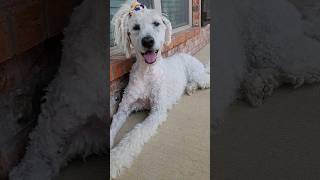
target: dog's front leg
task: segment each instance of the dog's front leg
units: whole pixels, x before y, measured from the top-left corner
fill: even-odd
[[[43,105],[42,113],[39,117],[38,124],[30,135],[30,143],[23,158],[19,164],[10,171],[9,178],[11,180],[50,180],[57,175],[60,169],[61,165],[65,163],[67,159],[66,153],[70,144],[69,139],[71,134],[73,134],[76,130],[87,122],[87,118],[83,118],[75,113],[73,114],[69,112],[79,112],[79,110],[71,108],[66,108],[68,104],[58,104],[53,105],[48,102],[55,102],[50,98],[47,103]]]
[[[166,97],[163,92],[158,92],[160,93],[155,93],[155,97],[151,99],[153,103],[151,111],[149,115],[143,122],[136,125],[133,130],[126,134],[124,138],[120,142],[117,146],[112,149],[110,153],[110,177],[115,178],[119,175],[124,168],[129,168],[133,160],[141,151],[144,144],[155,134],[158,127],[166,118],[167,114],[167,108],[166,103],[164,98]]]
[[[120,104],[119,105],[118,111],[114,114],[112,122],[110,129],[110,148],[112,148],[114,143],[115,136],[126,121],[131,112],[133,111],[134,107],[131,106],[138,100],[139,94],[134,87],[129,84],[125,91],[124,95]]]

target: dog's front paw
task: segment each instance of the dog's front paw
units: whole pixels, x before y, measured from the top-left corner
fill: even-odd
[[[269,70],[259,70],[261,71],[256,71],[251,73],[244,82],[243,85],[243,92],[245,97],[249,103],[253,106],[258,106],[262,104],[264,99],[269,96],[271,96],[275,88],[276,89],[280,84],[278,78],[273,71]]]
[[[131,165],[134,158],[134,155],[132,154],[136,154],[139,152],[135,151],[131,151],[133,147],[127,142],[125,143],[121,143],[114,147],[110,152],[110,178],[114,179],[121,175],[125,168],[129,168]]]
[[[121,169],[121,165],[119,157],[116,157],[114,152],[111,151],[110,154],[110,179],[114,179],[118,177],[120,175],[121,171],[122,167]]]
[[[210,88],[210,74],[204,74],[204,75],[202,79],[199,83],[199,87],[202,89],[206,89]]]
[[[190,96],[191,95],[195,92],[197,88],[198,88],[196,83],[188,83],[185,90],[186,94]]]

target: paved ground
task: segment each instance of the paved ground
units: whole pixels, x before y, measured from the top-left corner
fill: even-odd
[[[291,88],[282,88],[276,91],[272,97],[267,98],[264,104],[257,108],[252,108],[242,101],[231,106],[226,114],[224,127],[220,135],[212,137],[213,147],[210,152],[214,160],[212,166],[214,171],[211,173],[215,180],[316,180],[320,179],[320,145],[319,141],[320,133],[320,85],[305,86],[295,90]],[[194,96],[184,96],[180,102],[169,114],[168,120],[161,126],[157,134],[145,147],[142,153],[134,162],[133,166],[124,173],[119,179],[126,180],[189,179],[195,179],[204,180],[208,179],[209,157],[209,90],[195,92]],[[105,179],[106,167],[107,162],[105,157],[91,157],[87,162],[75,161],[63,170],[58,180],[87,180],[92,179],[96,180]],[[121,131],[122,135],[126,130],[145,116],[144,112],[132,116],[130,122]],[[196,55],[202,59],[206,59],[209,46]]]
[[[220,135],[214,136],[212,140],[213,142],[212,154],[214,160],[212,166],[214,170],[214,180],[316,180],[320,179],[320,145],[319,141],[320,133],[320,85],[314,85],[312,86],[307,86],[294,90],[291,88],[283,88],[279,90],[271,97],[266,99],[265,103],[261,106],[257,108],[249,107],[246,103],[240,102],[230,107],[226,114],[224,126]]]
[[[210,90],[202,90],[196,92],[191,96],[184,95],[179,103],[169,113],[167,121],[158,129],[158,133],[145,145],[143,150],[139,157],[134,162],[132,167],[126,170],[119,180],[205,180],[209,179],[210,169]],[[106,179],[105,175],[107,162],[105,157],[93,157],[84,162],[77,160],[71,163],[68,167],[64,169],[56,180],[69,180],[73,179],[82,180],[87,180],[91,179],[95,180]],[[130,117],[130,119],[121,130],[117,140],[135,125],[146,117],[147,113],[136,113]],[[209,59],[209,52],[210,46],[208,45],[195,55],[206,64]]]

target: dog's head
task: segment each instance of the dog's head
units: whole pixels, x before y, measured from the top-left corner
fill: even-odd
[[[114,25],[114,31],[115,43],[123,50],[128,58],[131,54],[133,47],[137,55],[140,54],[143,58],[146,63],[150,64],[154,63],[161,53],[160,51],[164,43],[169,44],[171,41],[171,37],[172,29],[170,21],[163,15],[153,9],[147,9],[144,5],[139,3],[136,1],[128,1],[127,3],[123,4],[116,14],[114,16],[112,20],[112,24]]]

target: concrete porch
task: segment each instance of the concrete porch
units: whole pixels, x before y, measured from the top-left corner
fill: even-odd
[[[158,129],[158,133],[145,145],[143,151],[135,160],[131,168],[126,170],[118,179],[121,180],[157,180],[182,179],[186,180],[203,179],[209,179],[210,175],[210,89],[206,90],[201,90],[197,91],[191,96],[184,95],[180,101],[169,113],[167,121]],[[70,163],[66,168],[61,171],[60,176],[55,180],[72,180],[70,179],[85,180],[91,179],[98,180],[106,180],[107,162],[106,157],[99,157],[95,156],[90,158],[85,162],[81,160],[76,160]],[[143,112],[133,114],[121,130],[116,140],[118,140],[136,124],[141,121],[147,116],[147,112]],[[210,58],[210,45],[207,45],[194,56],[204,63],[208,62]]]

